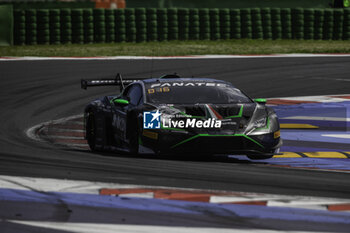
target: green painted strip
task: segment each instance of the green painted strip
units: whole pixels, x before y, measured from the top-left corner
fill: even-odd
[[[171,147],[172,149],[187,142],[195,139],[199,137],[206,137],[210,136],[221,137],[243,137],[251,141],[261,147],[264,148],[264,146],[263,145],[259,143],[255,140],[244,134],[240,134],[226,135],[218,135],[202,134],[198,134],[196,135],[191,137],[178,143]]]
[[[182,141],[171,147],[172,149],[178,146],[187,142],[196,138],[200,136],[200,134],[193,136],[187,139]]]
[[[238,115],[231,116],[225,117],[225,119],[234,118],[242,117],[244,105],[241,105],[240,111],[239,111]]]

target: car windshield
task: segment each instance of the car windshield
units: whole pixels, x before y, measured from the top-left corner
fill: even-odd
[[[244,103],[250,103],[253,101],[238,89],[235,88],[230,85],[224,83],[208,82],[184,82],[169,82],[151,83],[145,85],[147,100],[147,102],[157,104],[191,104],[204,103],[221,104]]]

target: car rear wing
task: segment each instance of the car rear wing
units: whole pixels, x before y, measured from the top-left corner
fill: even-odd
[[[120,86],[120,89],[123,90],[127,85],[140,80],[142,79],[138,79],[130,80],[132,79],[123,80],[121,75],[118,73],[115,79],[81,79],[81,88],[86,90],[88,88],[86,87],[99,86]]]

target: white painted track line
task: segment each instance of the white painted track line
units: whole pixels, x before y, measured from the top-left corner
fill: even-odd
[[[177,56],[158,56],[154,57],[150,56],[119,56],[97,57],[29,57],[31,56],[25,57],[0,57],[0,61],[31,61],[54,60],[162,60],[185,59],[220,59],[243,58],[286,58],[291,57],[295,58],[302,57],[350,57],[350,54],[269,54],[265,55],[199,55]]]
[[[32,226],[69,232],[80,233],[102,233],[100,232],[109,233],[123,232],[126,233],[135,232],[142,233],[165,233],[163,232],[172,233],[178,233],[182,232],[191,233],[210,233],[214,232],[219,233],[249,233],[253,232],[258,233],[270,233],[283,232],[278,230],[271,230],[249,229],[238,229],[218,228],[196,227],[187,227],[165,226],[138,225],[118,224],[103,224],[81,223],[44,222],[34,221],[24,221],[12,220],[8,222]],[[314,233],[311,231],[288,231],[288,233]]]

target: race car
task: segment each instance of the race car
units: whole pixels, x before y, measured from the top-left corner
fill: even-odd
[[[123,80],[119,73],[115,79],[81,80],[81,86],[84,90],[91,86],[105,86],[112,85],[120,87],[120,94],[100,98],[89,103],[84,110],[84,119],[85,137],[92,151],[121,151],[134,154],[142,153],[163,154],[185,154],[212,155],[216,154],[237,155],[245,155],[252,159],[267,159],[278,153],[282,143],[278,118],[274,111],[266,105],[266,99],[252,99],[230,83],[225,81],[206,78],[180,78],[177,74],[163,76],[158,78],[132,80],[128,79]]]

